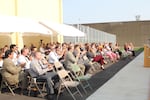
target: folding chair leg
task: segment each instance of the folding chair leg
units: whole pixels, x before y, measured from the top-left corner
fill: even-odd
[[[86,95],[87,93],[87,92],[84,87],[82,83],[81,82],[81,86],[83,90],[85,93]]]
[[[31,90],[31,82],[30,85],[28,87],[28,96],[30,96]]]
[[[7,82],[4,82],[5,84],[9,89],[13,96],[15,96],[15,93],[14,92],[8,84]]]
[[[92,64],[91,63],[91,68],[94,73],[96,70]]]
[[[88,88],[89,86],[90,90],[94,90],[93,89],[87,80],[83,82],[85,82],[85,83],[84,85],[82,81],[80,81],[80,84],[86,95],[87,93],[86,88]]]
[[[75,87],[79,93],[82,98],[83,96],[77,87]]]
[[[61,90],[62,86],[60,85],[58,89],[57,100],[58,100]]]
[[[84,87],[84,89],[88,87],[92,90],[93,90],[91,86],[87,80],[85,81],[86,83],[86,85],[82,87]],[[82,83],[80,84],[84,85]]]
[[[42,91],[46,91],[45,85],[47,84],[45,83],[43,83]]]
[[[94,89],[90,86],[89,86],[92,91]]]
[[[37,85],[36,83],[35,85],[36,87],[40,93],[42,97],[43,99],[44,97],[44,95],[43,94]]]
[[[30,82],[28,88],[28,96],[30,96],[33,85],[38,91],[42,97],[43,99],[44,97],[44,96],[42,92],[36,83],[34,83]],[[45,84],[44,84],[43,89],[44,91],[44,88]]]
[[[87,85],[85,86],[88,87],[92,90],[93,90],[93,89],[88,81],[87,80],[85,81]]]
[[[2,91],[2,89],[3,84],[1,80],[0,87],[0,95]]]
[[[70,88],[66,87],[68,91],[74,100],[76,100],[76,99],[69,89]]]

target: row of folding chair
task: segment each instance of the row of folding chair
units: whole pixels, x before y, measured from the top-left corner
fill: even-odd
[[[8,84],[8,83],[2,75],[1,73],[3,70],[1,67],[0,72],[1,79],[0,86],[0,93],[2,93],[2,89],[4,88],[8,88],[12,95],[15,96],[14,90],[18,88],[19,88],[19,84],[16,84],[12,85]]]
[[[33,77],[29,69],[29,76],[27,76],[28,78],[29,79],[27,85],[28,83],[27,91],[28,89],[28,95],[29,97],[32,90],[34,91],[37,90],[35,91],[39,90],[38,91],[41,95],[43,98],[44,96],[42,92],[43,90],[44,92],[45,87],[44,89],[45,85],[45,82],[41,81],[37,81],[37,79]],[[3,77],[2,75],[2,79],[0,83],[0,93],[1,93],[3,88],[8,88],[12,95],[15,96],[15,94],[14,90],[18,88],[19,88],[19,83],[17,84],[12,85],[8,84],[8,83]],[[21,95],[23,91],[22,90],[21,84],[20,83],[21,93]],[[39,86],[40,85],[41,86],[42,84],[42,91]]]
[[[78,85],[82,85],[81,86],[83,89],[85,93],[87,93],[86,88],[89,87],[92,91],[92,88],[89,83],[88,80],[91,76],[85,75],[84,76],[80,68],[76,66],[76,67],[74,66],[72,70],[73,71],[73,75],[70,71],[65,70],[64,66],[59,62],[55,62],[54,64],[55,68],[56,71],[59,76],[61,83],[58,89],[57,100],[60,94],[63,89],[64,88],[68,89],[67,90],[74,100],[76,100],[75,95],[75,94],[79,93],[81,97],[83,96],[79,89],[78,90]],[[37,79],[33,77],[29,69],[28,73],[29,71],[29,77],[28,75],[29,81],[28,86],[27,90],[28,88],[28,95],[30,96],[32,90],[34,89],[38,90],[42,97],[44,97],[43,93],[45,85],[45,82],[41,81],[37,81]],[[16,89],[17,86],[11,87],[13,86],[11,86],[3,79],[2,79],[0,91],[1,92],[3,85],[7,86],[11,92],[13,96],[14,94],[15,96],[15,94],[13,90]],[[74,88],[73,87],[77,90],[74,92],[72,92],[70,88]],[[78,76],[79,71],[81,74],[81,76]],[[84,81],[85,81],[86,85],[81,82]],[[42,83],[42,90],[39,86],[40,84],[40,87]]]
[[[28,96],[32,95],[31,94],[31,91],[38,91],[40,94],[42,98],[44,98],[43,91],[45,91],[45,84],[47,84],[43,81],[37,80],[37,78],[33,77],[30,71],[29,70],[29,74],[28,79],[29,79],[28,84],[27,91],[28,89]]]
[[[80,85],[81,85],[81,86],[83,89],[85,93],[87,93],[86,88],[89,87],[92,91],[92,88],[88,81],[88,79],[92,76],[85,76],[81,70],[78,66],[74,66],[72,70],[72,71],[69,71],[65,70],[64,66],[59,62],[55,62],[54,64],[56,71],[58,74],[60,78],[62,83],[59,89],[58,95],[57,96],[57,100],[61,91],[61,88],[64,87],[65,87],[74,100],[76,100],[75,95],[75,94],[79,93],[81,97],[83,96],[77,86]],[[77,90],[74,92],[72,92],[69,87],[71,87],[71,88],[73,87]],[[79,76],[77,75],[79,71],[80,74],[81,72],[81,76]],[[81,82],[85,81],[86,83],[86,85]],[[71,72],[73,71],[73,73]]]
[[[72,66],[72,68],[73,74],[70,75],[74,76],[74,79],[80,82],[80,84],[86,94],[87,94],[86,88],[90,88],[92,91],[92,88],[89,82],[88,81],[91,77],[93,75],[89,74],[84,75],[84,74],[80,68],[80,67],[75,64]]]
[[[18,88],[18,84],[13,85],[9,85],[7,81],[3,80],[5,79],[3,77],[2,80],[0,84],[1,84],[0,87],[0,93],[1,93],[3,88],[8,88],[12,95],[15,96],[14,90]]]

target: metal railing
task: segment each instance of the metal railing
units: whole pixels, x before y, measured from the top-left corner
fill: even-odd
[[[109,42],[116,43],[116,35],[111,34],[106,32],[95,29],[88,26],[80,25],[76,25],[78,26],[73,26],[75,27],[86,34],[85,35],[84,37],[72,37],[64,36],[64,42],[68,43],[72,42],[70,43],[91,43],[95,42],[98,43]]]

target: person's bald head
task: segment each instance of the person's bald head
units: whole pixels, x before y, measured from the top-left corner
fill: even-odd
[[[35,52],[34,58],[39,60],[43,57],[42,56],[41,52]]]

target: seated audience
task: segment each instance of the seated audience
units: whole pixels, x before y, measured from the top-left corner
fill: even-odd
[[[104,60],[103,56],[99,53],[98,54],[94,44],[92,44],[93,46],[91,48],[90,44],[88,47],[87,45],[87,53],[86,54],[89,59],[91,59],[91,61],[96,62],[98,62],[101,66],[101,67],[104,71]]]
[[[13,61],[15,64],[16,66],[17,64],[17,60],[19,56],[18,48],[17,48],[16,44],[11,44],[10,46],[10,50],[12,50],[14,52]]]
[[[132,49],[131,48],[128,43],[125,43],[124,45],[124,49],[125,53],[124,51],[124,56],[129,56],[130,55],[131,56],[132,55],[132,51],[128,49]]]
[[[68,48],[68,52],[66,53],[64,61],[64,65],[66,66],[66,69],[71,70],[72,70],[72,67],[74,64],[80,67],[83,73],[85,74],[85,66],[82,64],[77,64],[80,54],[80,53],[79,51],[75,58],[74,54],[73,56],[74,46],[75,45],[70,45]]]
[[[136,56],[135,55],[134,47],[132,42],[130,42],[128,46],[128,50],[132,52],[132,56]]]
[[[29,49],[28,48],[24,48],[21,50],[21,54],[18,59],[18,61],[17,59],[18,64],[23,66],[21,73],[22,77],[22,89],[25,90],[26,90],[27,86],[28,78],[26,77],[30,74],[28,74],[28,69],[30,69],[30,64],[31,60],[32,59],[28,58],[29,54]]]
[[[14,52],[11,50],[7,50],[5,53],[5,58],[3,62],[3,66],[2,75],[4,78],[8,83],[8,84],[13,85],[14,85],[18,84],[20,80],[19,79],[19,74],[22,68],[20,67],[22,66],[16,66],[12,60],[14,55]]]
[[[31,64],[30,72],[33,72],[31,73],[30,74],[40,80],[41,78],[43,81],[43,78],[46,82],[46,88],[48,99],[52,100],[56,100],[54,98],[54,89],[53,82],[55,83],[54,84],[59,81],[58,75],[54,72],[53,71],[53,66],[49,64],[45,65],[44,66],[41,60],[42,56],[40,52],[35,52],[35,54],[33,60],[32,59],[30,66]],[[55,78],[54,81],[53,81],[53,78]]]
[[[119,54],[119,58],[118,56],[119,59],[122,55],[122,51],[121,51],[118,43],[116,43],[114,47],[114,52],[117,54]]]
[[[73,53],[76,58],[77,54],[80,54],[79,58],[77,62],[77,64],[80,64],[85,66],[85,70],[84,74],[88,73],[92,65],[90,63],[87,57],[86,61],[84,58],[86,55],[86,50],[82,47],[81,49],[80,46],[78,44],[74,46],[74,50]]]
[[[0,69],[2,67],[3,63],[3,53],[4,52],[0,51]]]
[[[105,55],[106,53],[106,56],[108,56],[112,62],[117,62],[118,59],[116,54],[110,49],[112,48],[110,48],[108,43],[105,43],[104,46],[103,51]]]
[[[63,50],[60,54],[59,47],[60,46],[56,46],[54,45],[52,46],[51,47],[51,52],[49,54],[48,61],[50,64],[54,64],[54,62],[60,61],[59,60],[63,55]]]

